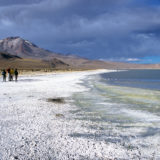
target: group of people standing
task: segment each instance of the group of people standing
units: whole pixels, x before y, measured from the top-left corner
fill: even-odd
[[[18,79],[18,70],[17,69],[9,68],[7,70],[3,69],[2,71],[3,81],[6,82],[7,72],[8,74],[8,81],[13,81],[13,77],[15,77],[15,81],[19,80]]]

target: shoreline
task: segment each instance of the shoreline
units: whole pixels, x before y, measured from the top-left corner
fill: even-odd
[[[102,144],[91,139],[86,139],[73,137],[72,134],[76,132],[87,132],[86,128],[81,126],[82,124],[85,125],[80,121],[75,119],[74,115],[69,111],[73,111],[77,109],[76,106],[70,104],[71,99],[70,98],[73,93],[86,91],[87,89],[80,84],[85,77],[89,75],[107,72],[107,70],[103,70],[99,71],[92,71],[65,73],[45,75],[36,75],[28,77],[29,76],[21,76],[18,83],[0,83],[0,87],[2,88],[0,95],[0,115],[1,119],[0,124],[1,128],[0,151],[0,159],[39,159],[37,158],[46,159],[69,159],[73,158],[78,159],[86,158],[90,159],[97,157],[105,158],[105,155],[98,155],[100,151],[104,148],[103,145],[104,145],[108,148],[106,144]],[[64,99],[65,103],[53,103],[46,101],[50,98],[57,98],[60,97]],[[94,149],[95,145],[99,148]]]
[[[75,73],[79,72],[77,73],[82,72],[96,72],[94,71],[98,72],[113,71],[110,69],[92,69],[88,70],[60,70],[46,71],[30,71],[32,70],[28,71],[20,71],[20,74],[23,75],[28,75],[26,76],[35,75],[45,75],[56,74],[71,73]]]
[[[34,75],[23,75],[18,78],[20,78],[18,83],[0,83],[1,90],[0,95],[0,125],[1,129],[0,150],[0,159],[51,159],[55,160],[58,159],[63,160],[74,159],[78,160],[87,159],[85,160],[96,159],[104,160],[109,159],[139,159],[144,158],[152,159],[156,157],[159,158],[158,154],[160,137],[155,134],[151,142],[150,130],[148,136],[140,138],[140,135],[147,134],[147,127],[155,127],[159,122],[159,118],[153,114],[143,110],[143,105],[136,109],[135,107],[138,107],[137,102],[144,102],[144,100],[149,102],[148,97],[144,97],[145,90],[139,89],[135,89],[112,86],[102,83],[99,74],[104,73],[111,72],[111,70],[93,70],[95,71],[68,72]],[[148,92],[147,95],[152,99],[152,93]],[[128,98],[134,102],[132,103],[128,103]],[[147,147],[140,146],[143,145],[149,146],[149,150]],[[119,101],[122,97],[123,102]],[[123,103],[125,100],[127,103]],[[113,72],[117,70],[112,70]]]

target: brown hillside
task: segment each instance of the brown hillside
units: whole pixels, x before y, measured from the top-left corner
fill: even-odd
[[[30,42],[19,37],[9,37],[2,40],[0,40],[0,68],[11,67],[15,67],[25,69],[25,68],[32,69],[38,68],[39,69],[49,68],[66,69],[118,69],[140,69],[151,68],[155,69],[160,68],[160,64],[154,65],[148,65],[136,64],[126,63],[112,62],[108,62],[96,60],[90,60],[73,55],[65,55],[61,54],[53,53],[47,50],[41,48]]]
[[[66,64],[60,60],[59,60],[55,58],[52,59],[47,61],[48,60],[31,59],[24,59],[17,56],[11,55],[7,53],[0,53],[0,69],[11,67],[10,68],[28,69],[43,69],[47,68],[54,69],[64,69],[70,67],[68,66],[70,65]]]

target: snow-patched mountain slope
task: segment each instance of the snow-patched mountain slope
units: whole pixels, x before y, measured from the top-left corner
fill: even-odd
[[[19,37],[9,37],[7,38],[6,38],[2,40],[0,40],[0,51],[2,52],[6,52],[13,55],[16,55],[23,58],[44,58],[50,55],[51,55],[51,53],[41,48],[40,48],[34,44],[30,42]]]

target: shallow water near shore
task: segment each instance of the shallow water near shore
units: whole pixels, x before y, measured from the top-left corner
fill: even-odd
[[[90,76],[84,80],[83,85],[91,90],[79,93],[75,93],[73,97],[75,105],[78,106],[77,112],[75,112],[76,116],[76,119],[87,122],[89,123],[85,127],[95,131],[95,134],[91,134],[75,133],[71,135],[74,137],[80,137],[90,139],[95,139],[99,141],[105,142],[109,144],[115,144],[119,149],[123,149],[128,154],[127,158],[131,158],[133,153],[135,159],[160,159],[160,91],[152,89],[141,88],[136,86],[132,87],[128,86],[120,85],[109,83],[104,78],[104,74],[102,75],[96,75]]]

